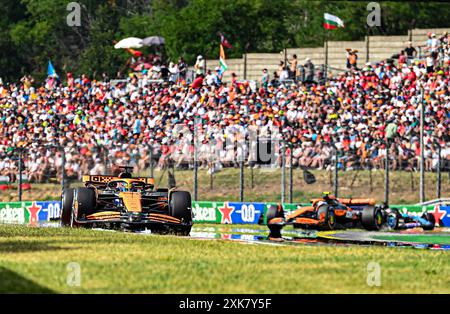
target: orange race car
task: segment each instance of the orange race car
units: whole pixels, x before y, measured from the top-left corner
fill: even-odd
[[[375,206],[375,199],[348,199],[336,198],[325,191],[322,198],[311,200],[312,206],[302,207],[299,206],[298,209],[287,214],[284,211],[282,205],[270,205],[266,214],[267,224],[270,230],[270,237],[275,238],[281,237],[281,229],[286,225],[293,225],[294,228],[298,228],[322,230],[332,230],[338,227],[357,227],[361,226],[368,230],[378,230],[386,223],[387,215],[383,207]]]
[[[62,196],[62,209],[61,222],[63,226],[74,227],[78,226],[114,229],[150,230],[153,232],[162,233],[172,232],[181,235],[189,235],[193,222],[191,197],[189,192],[165,188],[154,188],[154,178],[148,177],[133,177],[129,171],[132,167],[121,167],[127,170],[117,176],[103,175],[89,175],[83,176],[84,187],[64,190]]]

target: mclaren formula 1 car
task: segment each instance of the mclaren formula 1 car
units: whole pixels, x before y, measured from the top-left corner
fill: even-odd
[[[154,189],[154,178],[140,177],[133,178],[129,167],[122,167],[126,170],[117,176],[99,175],[87,175],[82,177],[85,187],[65,189],[62,194],[62,209],[61,222],[63,226],[75,227],[76,226],[95,227],[113,229],[123,229],[142,230],[147,229],[157,233],[173,233],[181,235],[189,235],[193,223],[191,197],[189,192],[164,188]]]
[[[358,227],[362,227],[368,230],[378,230],[386,223],[387,215],[384,209],[379,206],[375,206],[375,201],[372,199],[341,199],[333,197],[328,193],[324,193],[323,198],[311,200],[313,206],[303,207],[298,206],[298,209],[288,214],[285,213],[281,205],[270,205],[266,214],[267,224],[270,231],[269,237],[276,238],[281,237],[281,229],[286,225],[292,225],[296,228],[323,230],[332,230],[336,228]]]

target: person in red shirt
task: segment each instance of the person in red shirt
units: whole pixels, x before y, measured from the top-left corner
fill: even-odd
[[[192,88],[197,89],[201,88],[203,84],[204,75],[203,77],[203,75],[199,75],[193,82],[192,84]]]

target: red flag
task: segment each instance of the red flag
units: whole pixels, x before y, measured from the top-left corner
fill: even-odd
[[[221,45],[229,49],[233,48],[232,47],[232,46],[228,41],[223,34],[219,32],[218,34],[219,34],[221,42]]]

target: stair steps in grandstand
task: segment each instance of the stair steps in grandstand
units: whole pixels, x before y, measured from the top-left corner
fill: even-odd
[[[402,35],[398,36],[369,36],[369,43],[371,44],[376,42],[395,43],[399,43],[397,42],[403,43],[401,42],[405,43],[409,40],[409,36],[407,35]]]
[[[442,35],[442,33],[446,31],[449,33],[450,33],[450,28],[434,28],[430,29],[414,29],[410,32],[412,32],[412,37],[421,37],[426,38],[429,32],[434,33],[438,36]]]
[[[365,41],[357,41],[351,42],[353,41],[330,41],[329,40],[328,45],[329,52],[332,51],[345,51],[346,48],[359,49],[365,49],[366,45]]]
[[[430,32],[434,33],[439,37],[446,31],[450,33],[450,28],[437,28],[432,29],[413,29],[405,35],[385,36],[368,36],[369,54],[369,62],[378,62],[392,57],[406,47],[408,41],[411,40],[414,46],[419,51],[417,47],[426,45],[427,35]],[[346,65],[345,50],[347,48],[358,49],[359,65],[366,63],[367,48],[365,40],[359,41],[328,41],[328,65],[333,68],[344,69]],[[278,69],[279,62],[285,58],[284,51],[277,53],[247,53],[247,79],[252,80],[260,80],[262,69],[267,68],[270,75]],[[287,48],[287,56],[289,60],[296,54],[300,64],[304,63],[305,58],[310,58],[315,65],[319,65],[325,63],[325,52],[324,46],[319,47],[307,48]],[[235,72],[239,79],[243,79],[244,71],[244,58],[228,59],[227,62],[229,69],[225,74],[224,81],[228,83],[231,79],[231,73]],[[217,60],[208,60],[208,67],[213,68],[219,64]]]

